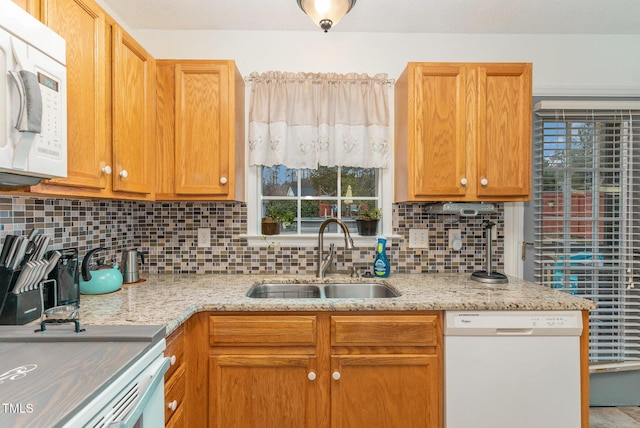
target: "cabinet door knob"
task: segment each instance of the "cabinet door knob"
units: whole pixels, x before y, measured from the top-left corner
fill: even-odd
[[[119,175],[120,175],[121,179],[122,177],[123,179],[128,177],[128,173],[127,170],[122,170]]]
[[[481,185],[483,186],[487,186],[488,184],[488,180],[486,178],[482,178],[484,179],[481,179]]]
[[[101,169],[102,172],[107,175],[111,175],[112,171],[111,167],[108,165],[107,165],[102,168]]]
[[[340,372],[336,372],[338,371],[332,373],[332,377],[334,380],[338,380],[342,377],[341,376]]]
[[[220,183],[222,184],[226,184],[228,181],[226,177],[221,177],[220,179]]]
[[[308,379],[312,381],[316,379],[316,373],[312,371],[308,373]]]
[[[175,411],[177,408],[177,400],[173,400],[175,401],[169,402],[167,406],[171,411]]]
[[[175,355],[172,355],[170,358],[170,363],[172,366],[176,364],[177,359]]]
[[[460,181],[460,182],[462,186],[466,186],[468,181],[467,180],[466,178],[462,178]]]

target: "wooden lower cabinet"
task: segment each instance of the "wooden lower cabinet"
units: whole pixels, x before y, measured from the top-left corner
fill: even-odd
[[[422,312],[409,314],[376,314],[360,315],[320,313],[314,314],[251,314],[213,315],[209,317],[209,426],[217,428],[248,427],[300,428],[305,427],[343,428],[396,427],[442,428],[443,401],[442,360],[442,317],[440,312]]]
[[[441,366],[439,358],[434,355],[348,355],[332,357],[331,408],[331,428],[361,427],[410,428],[441,427],[441,400],[442,392],[440,380],[441,374]]]
[[[264,427],[284,428],[317,427],[319,403],[317,381],[308,375],[315,372],[315,357],[279,355],[275,352],[270,355],[223,355],[212,357],[210,363],[211,406],[210,427],[225,428]]]

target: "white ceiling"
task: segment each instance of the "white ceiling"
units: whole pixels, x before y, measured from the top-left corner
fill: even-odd
[[[329,32],[437,33],[577,34],[640,34],[640,0],[358,0],[349,14]],[[296,0],[101,0],[132,29],[192,29],[282,31],[322,31],[298,8]]]

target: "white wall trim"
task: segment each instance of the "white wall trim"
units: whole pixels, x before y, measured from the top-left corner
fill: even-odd
[[[523,278],[523,262],[520,257],[521,253],[521,246],[523,241],[524,209],[524,205],[521,201],[516,203],[504,203],[504,237],[504,260],[505,266],[504,270],[506,274],[519,278]]]

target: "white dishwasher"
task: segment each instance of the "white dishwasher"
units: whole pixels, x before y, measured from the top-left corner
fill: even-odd
[[[444,333],[445,375],[445,428],[579,428],[581,424],[580,377],[580,337],[582,330],[582,317],[580,311],[447,311],[445,315]]]

